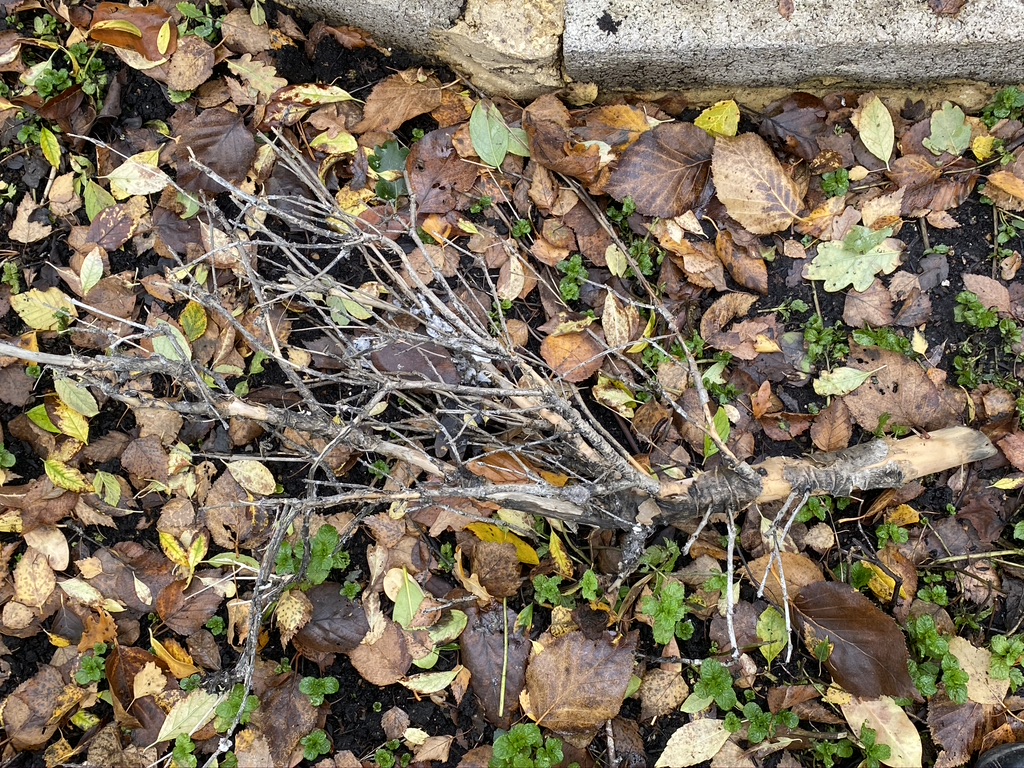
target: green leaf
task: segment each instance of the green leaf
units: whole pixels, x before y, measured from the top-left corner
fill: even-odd
[[[43,127],[40,131],[40,146],[44,156],[53,168],[59,168],[61,159],[61,147],[55,135],[50,129]]]
[[[895,134],[893,121],[890,113],[879,97],[873,96],[853,114],[851,120],[858,131],[862,142],[869,152],[887,165],[892,155],[895,144]]]
[[[121,488],[114,475],[104,471],[97,471],[93,478],[93,487],[94,491],[103,501],[111,506],[117,506],[121,498]]]
[[[99,413],[98,404],[87,388],[66,378],[61,377],[55,379],[54,388],[63,403],[73,410],[85,417],[93,417]]]
[[[443,690],[449,686],[461,672],[463,667],[459,665],[448,671],[426,673],[413,675],[399,681],[405,687],[421,695],[429,695]]]
[[[712,136],[734,137],[737,133],[740,116],[738,105],[734,100],[720,101],[703,111],[694,121],[694,125]]]
[[[116,201],[110,193],[94,181],[90,180],[86,183],[83,197],[88,218],[92,222],[101,211],[106,209],[115,205]]]
[[[930,123],[931,129],[930,136],[922,141],[923,145],[936,156],[947,152],[954,155],[962,155],[971,144],[971,127],[967,125],[965,115],[961,108],[945,100],[941,109],[933,112]]]
[[[393,620],[403,628],[408,629],[425,597],[421,587],[407,572],[402,570],[403,583],[395,599],[395,605]]]
[[[508,152],[510,132],[496,106],[487,102],[481,101],[475,105],[469,121],[470,138],[475,152],[485,164],[496,168],[501,166]]]
[[[776,608],[769,606],[759,617],[756,626],[757,637],[764,643],[760,647],[760,651],[769,665],[775,660],[788,643],[788,636],[786,631],[784,617]]]
[[[528,136],[524,129],[518,127],[509,129],[510,136],[508,149],[509,153],[526,158],[530,158],[530,153]]]
[[[52,421],[46,409],[45,405],[39,405],[29,410],[26,415],[32,423],[44,430],[53,434],[61,434],[60,430]]]
[[[823,371],[813,383],[814,392],[822,396],[841,396],[849,394],[858,388],[871,376],[874,371],[863,371],[846,366],[827,371]]]
[[[731,432],[731,427],[725,409],[720,407],[716,412],[713,418],[713,426],[716,433],[723,443],[728,440]],[[711,437],[706,435],[704,442],[704,458],[706,459],[718,453],[718,448],[712,440]]]
[[[156,740],[158,742],[173,740],[180,735],[189,735],[201,728],[213,718],[218,705],[222,701],[223,697],[200,690],[196,690],[175,704],[167,715],[162,725]]]
[[[84,258],[82,264],[79,277],[81,282],[83,295],[88,295],[92,288],[96,286],[103,276],[103,262],[98,248],[93,248]]]
[[[191,348],[188,341],[182,332],[165,320],[157,320],[155,325],[161,334],[154,337],[152,341],[155,354],[173,362],[181,362],[191,359]]]
[[[875,233],[863,226],[855,226],[843,241],[833,241],[819,244],[817,254],[807,267],[806,276],[812,280],[823,280],[825,291],[834,292],[852,286],[856,291],[863,292],[869,288],[879,272],[890,274],[900,265],[900,256],[903,248],[901,241],[889,239],[892,230],[887,228]]]

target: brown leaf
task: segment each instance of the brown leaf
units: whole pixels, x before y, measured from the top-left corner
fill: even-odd
[[[909,675],[907,664],[909,657],[904,636],[893,619],[885,614],[867,598],[843,582],[818,582],[803,587],[792,603],[804,629],[805,642],[813,653],[816,643],[827,642],[832,646],[831,654],[825,663],[837,683],[856,696],[868,699],[876,699],[882,696],[920,698]]]
[[[607,193],[619,202],[631,196],[640,214],[670,219],[695,207],[701,198],[709,176],[714,140],[704,131],[689,123],[666,123],[643,135],[620,159],[606,188]]]
[[[746,316],[750,309],[757,301],[757,297],[753,294],[741,293],[728,293],[718,298],[704,314],[701,319],[700,330],[701,336],[706,339],[718,333],[736,318]]]
[[[1012,312],[1010,293],[1006,286],[988,276],[971,274],[963,274],[964,288],[977,295],[980,300],[985,307],[997,310],[1002,316],[1009,316]]]
[[[872,284],[863,292],[852,290],[847,292],[844,308],[843,321],[849,326],[855,328],[863,328],[867,327],[878,328],[890,325],[894,319],[891,295],[879,278],[875,278]]]
[[[86,242],[95,244],[109,252],[117,251],[132,236],[136,223],[133,219],[131,209],[127,204],[122,203],[103,209],[93,221],[86,235]]]
[[[1009,463],[1016,469],[1020,471],[1024,471],[1024,433],[1020,432],[1008,434],[996,443]]]
[[[5,732],[15,750],[37,751],[43,748],[60,726],[60,721],[53,718],[55,708],[66,682],[58,668],[46,664],[31,678],[17,687],[4,702],[3,718]]]
[[[808,93],[796,92],[768,106],[765,111],[759,130],[765,138],[776,141],[784,145],[789,152],[809,162],[813,160],[820,152],[818,139],[829,133],[825,119],[829,113],[821,99]]]
[[[212,75],[216,59],[214,50],[204,39],[191,35],[181,40],[167,67],[166,85],[173,90],[188,91],[194,90],[207,81]]]
[[[300,691],[302,676],[292,670],[281,675],[275,672],[276,665],[270,662],[260,662],[254,676],[254,693],[260,702],[251,719],[251,726],[266,737],[272,758],[272,766],[289,766],[298,761],[291,759],[297,748],[301,752],[300,741],[304,735],[325,724],[327,704],[319,708],[312,705],[309,696]]]
[[[197,160],[231,183],[237,184],[245,179],[256,152],[255,140],[251,129],[246,126],[243,116],[219,107],[205,110],[195,118],[188,121],[181,131],[180,140],[174,155],[177,162],[177,183],[192,192],[223,192],[222,186],[191,164],[190,153],[195,155]]]
[[[778,559],[769,554],[763,555],[749,563],[746,574],[758,588],[764,580],[766,598],[776,605],[783,606],[787,599],[792,600],[806,585],[823,581],[824,577],[819,567],[805,555],[786,552],[780,552],[782,579],[780,580]],[[783,579],[785,584],[785,595],[783,591]]]
[[[842,398],[834,398],[826,409],[820,412],[811,427],[810,434],[815,447],[824,452],[830,452],[840,450],[849,446],[853,428],[852,419],[848,407]]]
[[[585,145],[576,140],[571,128],[572,119],[566,107],[553,94],[547,94],[535,100],[524,110],[522,124],[528,135],[531,155],[534,161],[553,171],[578,178],[589,184],[597,177],[601,162],[601,153],[596,145]]]
[[[900,354],[876,348],[852,344],[847,365],[860,370],[875,372],[864,384],[843,399],[857,423],[870,432],[876,431],[883,416],[888,414],[888,424],[927,430],[933,430],[960,424],[965,403],[960,393],[948,384],[936,384],[919,365]]]
[[[970,700],[961,705],[950,701],[944,691],[940,692],[928,702],[928,726],[934,742],[942,748],[935,762],[935,768],[953,768],[965,764],[973,753],[980,749],[983,736],[993,728],[993,718],[989,708]]]
[[[169,481],[168,468],[168,455],[163,447],[159,438],[154,436],[133,440],[125,449],[120,458],[121,466],[131,477],[133,485],[140,489],[148,485],[150,481],[155,481],[165,484]]]
[[[471,671],[470,686],[483,709],[485,720],[497,727],[507,727],[518,707],[519,696],[525,685],[525,673],[531,645],[529,639],[515,629],[516,613],[497,605],[489,610],[482,610],[475,606],[466,607],[468,623],[459,640],[462,663]],[[504,687],[504,712],[500,708],[502,683]],[[504,662],[507,637],[507,667]],[[500,671],[507,668],[507,672],[503,680]]]
[[[928,0],[929,9],[935,14],[939,16],[954,16],[958,15],[965,5],[967,0]]]
[[[14,586],[14,600],[24,605],[35,608],[41,608],[50,596],[56,585],[56,579],[53,571],[45,555],[34,547],[29,547],[24,554],[14,570],[13,578]]]
[[[418,213],[436,213],[443,214],[466,208],[470,203],[469,191],[473,188],[478,172],[478,167],[461,159],[452,146],[452,137],[457,129],[453,128],[434,130],[414,144],[406,161],[411,191],[416,200]]]
[[[381,686],[394,684],[404,677],[413,662],[404,636],[397,624],[382,616],[379,620],[385,623],[383,633],[372,643],[361,643],[348,654],[353,666],[366,681],[374,685]]]
[[[496,598],[505,598],[517,594],[522,584],[521,565],[514,545],[481,541],[475,544],[472,555],[472,571],[489,593]]]
[[[441,105],[441,83],[437,78],[424,74],[422,70],[410,69],[398,73],[377,84],[367,98],[361,121],[352,128],[353,132],[359,134],[375,131],[395,131],[410,119],[433,110]]]
[[[361,606],[340,594],[341,584],[326,582],[311,589],[308,594],[313,610],[308,622],[300,628],[292,640],[295,648],[304,654],[346,653],[356,648],[365,636],[369,628],[364,612]]]
[[[721,230],[716,239],[716,254],[737,284],[744,288],[755,291],[762,295],[768,295],[768,283],[767,264],[761,256],[758,248],[742,247],[736,244],[732,234],[726,230]]]
[[[19,204],[14,220],[9,231],[9,238],[13,241],[26,244],[35,242],[49,236],[53,228],[47,223],[42,223],[35,214],[39,212],[45,222],[46,220],[45,211],[33,201],[31,196],[25,195]]]
[[[799,186],[787,173],[765,141],[755,134],[743,134],[732,138],[720,137],[715,142],[712,164],[712,172],[719,200],[724,204],[729,215],[753,234],[769,234],[784,230],[794,222],[802,206]]]
[[[587,331],[547,336],[541,344],[541,355],[553,372],[566,381],[574,383],[585,381],[598,371],[603,363],[605,350],[599,339]]]
[[[94,10],[88,36],[109,46],[133,51],[154,62],[158,62],[175,51],[178,30],[169,13],[160,6],[134,7],[119,3],[101,2]],[[165,43],[161,44],[161,35],[167,36]]]
[[[639,635],[635,632],[615,642],[606,637],[594,641],[586,639],[581,632],[572,632],[549,643],[531,657],[526,676],[528,700],[527,713],[537,723],[560,734],[586,737],[602,723],[619,713],[633,669],[633,655]]]
[[[428,342],[414,345],[406,342],[397,341],[373,351],[370,358],[374,367],[380,371],[397,375],[403,378],[423,379],[429,381],[456,384],[460,382],[460,376],[450,355],[446,349],[432,342]]]
[[[219,571],[203,571],[196,572],[197,578],[192,581],[188,588],[184,589],[185,581],[175,581],[162,591],[157,598],[156,610],[159,616],[169,628],[183,636],[188,636],[198,631],[219,609],[224,598],[214,589],[208,587],[200,581],[200,576],[220,576]]]

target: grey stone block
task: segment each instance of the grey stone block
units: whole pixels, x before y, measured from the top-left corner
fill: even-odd
[[[330,23],[339,23],[361,28],[370,33],[379,43],[424,55],[432,55],[437,47],[436,35],[452,27],[461,14],[464,2],[460,0],[343,0],[297,0],[292,4],[308,17],[325,19]]]
[[[572,79],[614,89],[680,89],[719,86],[791,86],[809,82],[903,83],[958,79],[1005,83],[1024,83],[1024,0],[969,0],[956,18],[933,15],[925,0],[795,0],[795,9],[788,21],[779,14],[776,0],[568,0],[563,41],[564,70]]]

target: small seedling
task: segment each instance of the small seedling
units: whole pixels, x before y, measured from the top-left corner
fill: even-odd
[[[175,768],[196,768],[198,761],[194,754],[196,746],[187,734],[179,734],[176,738],[171,757],[171,765]]]
[[[326,732],[321,729],[316,729],[300,739],[300,744],[303,748],[303,757],[311,763],[316,761],[319,757],[330,753],[331,749],[331,745]]]
[[[328,676],[323,678],[309,677],[303,677],[299,686],[300,691],[308,696],[310,701],[313,706],[318,707],[323,704],[327,695],[332,695],[338,692],[340,686],[336,677]]]
[[[652,595],[645,597],[641,604],[641,613],[652,619],[654,639],[658,645],[666,645],[675,637],[686,640],[693,636],[694,628],[692,623],[684,620],[688,612],[683,584],[672,581],[666,581],[659,586]]]
[[[94,683],[98,683],[105,679],[105,661],[103,657],[107,650],[107,644],[99,643],[92,649],[92,654],[83,656],[81,660],[81,665],[75,674],[75,681],[82,686],[88,686]]]
[[[557,270],[564,275],[559,284],[559,289],[562,299],[567,303],[575,301],[580,298],[582,285],[589,279],[589,272],[583,264],[581,254],[573,254],[571,258],[563,261],[557,265]]]
[[[218,705],[215,710],[214,726],[217,733],[226,733],[232,726],[237,718],[240,725],[248,724],[254,712],[259,706],[259,699],[253,695],[246,695],[244,685],[236,684],[232,689],[227,698]]]
[[[339,549],[340,538],[336,529],[330,525],[323,525],[310,543],[310,553],[305,575],[305,583],[315,586],[323,583],[333,569],[345,570],[351,562],[349,553]],[[283,575],[298,574],[302,566],[304,550],[303,545],[285,542],[279,551],[276,563],[276,573]]]
[[[510,731],[499,736],[495,741],[490,768],[553,768],[562,764],[564,758],[561,740],[553,737],[543,738],[539,727],[534,723],[521,723],[512,727]]]
[[[849,172],[845,169],[840,169],[834,172],[824,174],[821,179],[821,184],[823,192],[830,198],[844,195],[849,191],[850,183]]]

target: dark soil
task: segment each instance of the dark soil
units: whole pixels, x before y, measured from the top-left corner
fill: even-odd
[[[370,758],[387,740],[381,725],[381,716],[393,707],[401,707],[410,717],[413,725],[433,735],[454,735],[450,763],[454,765],[467,750],[492,740],[494,730],[483,723],[470,693],[459,707],[449,699],[442,704],[419,699],[400,685],[382,689],[365,682],[345,657],[341,656],[330,666],[321,670],[304,658],[288,658],[291,668],[305,675],[334,675],[340,682],[340,692],[330,701],[332,713],[325,728],[337,750],[350,750],[362,759]],[[953,302],[963,288],[962,273],[992,273],[992,208],[975,197],[952,213],[962,228],[927,232],[930,247],[950,246],[944,256],[949,276],[929,292],[934,307],[928,333],[934,344],[947,343],[947,356],[965,339],[965,328],[953,322]],[[276,71],[290,82],[334,83],[358,97],[386,76],[420,62],[397,51],[389,58],[370,48],[349,52],[328,36],[318,47],[314,58],[308,59],[301,48],[286,47],[276,55]],[[126,66],[118,73],[121,103],[118,117],[107,127],[111,134],[155,120],[169,120],[175,109],[162,86]],[[812,283],[799,277],[802,265],[780,255],[769,267],[769,295],[759,301],[754,312],[772,309],[795,297],[820,310],[827,324],[843,319],[843,295],[815,292]],[[5,638],[10,654],[3,657],[10,668],[0,686],[1,699],[51,658],[53,649],[43,633],[27,639]],[[20,193],[38,193],[45,183],[47,170],[34,155],[7,156],[0,165],[0,180],[16,185]],[[122,517],[117,535],[102,530],[80,531],[77,540],[86,553],[93,547],[92,538],[117,536],[159,547],[147,517]],[[688,718],[680,714],[641,724],[641,734],[650,756],[658,756],[672,733]],[[906,223],[901,236],[908,246],[903,268],[916,273],[936,264],[927,262],[924,233],[914,222]],[[41,473],[41,462],[28,447],[8,437],[4,445],[16,456],[18,473],[27,478]],[[683,657],[705,658],[711,649],[710,622],[696,621],[695,636],[680,647]],[[55,242],[26,247],[4,241],[0,246],[18,250],[25,265],[41,265],[52,257],[50,249],[62,247]],[[107,408],[95,426],[97,435],[111,429],[131,432],[130,417]],[[785,388],[785,396],[802,411],[811,403],[824,404],[806,385]],[[119,268],[131,263],[143,274],[157,267],[154,254],[121,254]],[[216,426],[210,434],[193,434],[194,442],[214,451],[220,445]],[[930,489],[930,507],[940,509],[952,499],[947,488]],[[620,423],[598,406],[592,410],[613,434],[622,435]],[[289,477],[289,469],[283,466],[275,475],[287,479],[288,490],[299,495],[302,476]],[[1,405],[0,424],[5,425],[23,412],[19,407]],[[649,629],[642,628],[641,653],[657,654]],[[850,528],[848,545],[870,546],[870,541],[858,541],[862,530]],[[623,714],[634,721],[639,717],[639,704],[629,700]],[[41,757],[22,755],[14,765],[40,765]],[[8,227],[15,211],[8,203],[0,216]],[[804,321],[797,315],[786,324],[789,330],[801,330]],[[794,454],[808,451],[807,440],[792,443]],[[778,443],[763,448],[778,454]],[[603,749],[603,739],[598,738],[593,749]],[[365,542],[351,550],[365,553]],[[353,568],[366,568],[365,562],[353,564]],[[275,636],[270,645],[280,647]],[[266,381],[277,383],[271,373]],[[430,130],[429,120],[420,127]],[[522,608],[524,601],[509,607]]]

